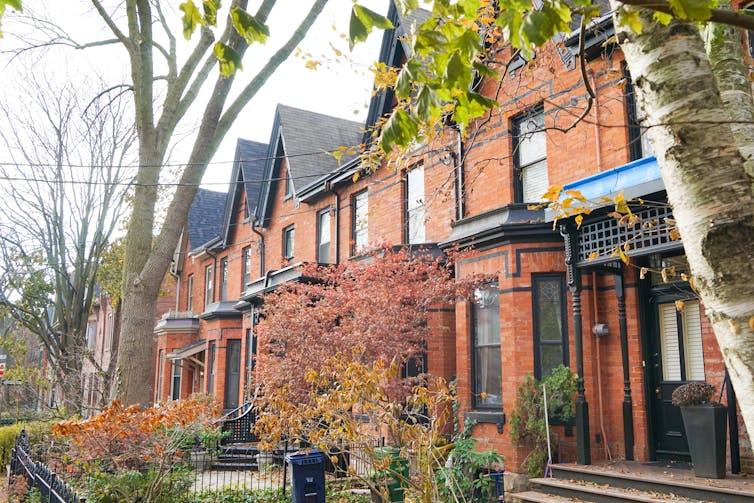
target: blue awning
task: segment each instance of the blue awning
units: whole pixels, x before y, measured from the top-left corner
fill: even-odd
[[[563,190],[577,190],[589,201],[592,209],[610,205],[601,198],[611,198],[617,195],[622,191],[626,199],[642,197],[665,189],[661,176],[659,166],[655,157],[646,157],[612,169],[598,173],[564,185]],[[546,219],[551,222],[554,216],[552,211],[546,211]]]

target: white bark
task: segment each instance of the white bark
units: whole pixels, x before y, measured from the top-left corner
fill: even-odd
[[[653,21],[650,13],[642,12],[644,32],[640,35],[618,26],[618,37],[637,88],[640,102],[648,120],[651,138],[698,292],[711,322],[738,398],[742,415],[748,431],[754,431],[754,333],[751,320],[754,315],[754,201],[751,178],[745,170],[745,160],[738,146],[698,30],[691,24],[676,22],[664,27]]]

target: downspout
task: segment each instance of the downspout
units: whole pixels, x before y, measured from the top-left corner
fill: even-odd
[[[605,432],[603,400],[603,389],[601,376],[602,372],[601,357],[601,342],[602,336],[597,335],[595,331],[596,345],[598,405],[599,412],[600,430],[606,455],[609,460],[613,460],[609,446],[609,442]],[[592,83],[592,89],[594,90],[593,105],[595,144],[596,167],[598,172],[602,172],[602,156],[600,138],[599,111],[599,105],[597,81],[594,71],[590,68],[587,73],[591,77]],[[599,323],[597,293],[598,295],[597,282],[597,275],[595,271],[592,271],[592,291],[594,327]]]
[[[455,159],[454,168],[456,172],[455,181],[456,179],[456,221],[463,219],[465,215],[465,191],[464,168],[464,162],[463,141],[461,132],[459,127],[456,127],[457,133],[457,150],[454,154]]]
[[[339,227],[340,196],[341,195],[334,189],[331,182],[325,182],[325,190],[331,193],[335,196],[335,210],[334,214],[335,234],[335,246],[334,265],[338,265],[339,263],[340,242],[339,237],[340,236]]]
[[[600,429],[606,456],[608,460],[612,460],[612,455],[609,446],[609,442],[605,430],[602,386],[601,341],[604,336],[597,333],[597,327],[599,323],[597,293],[597,273],[593,270],[591,274],[592,279],[593,321],[594,333],[596,340],[597,379],[598,400],[599,410]]]
[[[260,270],[259,274],[261,278],[265,273],[265,246],[264,235],[257,229],[256,225],[257,221],[254,219],[252,219],[251,229],[253,233],[259,236],[259,246],[260,266]]]

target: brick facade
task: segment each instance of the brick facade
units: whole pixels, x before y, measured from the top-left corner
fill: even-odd
[[[253,307],[246,302],[273,283],[277,274],[294,263],[318,261],[318,214],[330,211],[330,262],[346,262],[354,253],[354,194],[368,191],[368,239],[371,244],[406,242],[407,169],[423,165],[426,243],[476,248],[477,254],[456,267],[460,278],[479,272],[496,276],[499,291],[502,382],[501,405],[490,417],[502,418],[515,408],[516,390],[526,375],[535,373],[533,284],[539,277],[566,278],[564,238],[543,220],[543,212],[516,203],[517,156],[514,124],[532,107],[541,107],[547,131],[545,143],[548,184],[566,184],[631,162],[628,121],[627,78],[619,48],[608,45],[601,56],[588,63],[587,75],[597,96],[585,120],[574,122],[587,102],[580,72],[568,69],[554,49],[545,50],[501,85],[496,80],[483,83],[483,91],[501,103],[490,116],[472,126],[459,146],[457,131],[449,127],[423,148],[352,182],[357,164],[327,165],[324,160],[319,173],[304,170],[291,152],[279,150],[278,139],[285,135],[286,150],[298,141],[311,143],[329,124],[317,116],[318,131],[296,129],[285,121],[286,114],[298,114],[299,124],[313,120],[309,113],[283,107],[279,111],[271,141],[256,176],[245,181],[237,169],[226,202],[225,220],[217,222],[219,238],[209,244],[184,240],[180,248],[176,311],[185,329],[171,328],[168,319],[156,328],[158,354],[165,355],[204,340],[189,369],[180,396],[197,391],[210,393],[226,404],[227,341],[240,340],[240,384],[236,403],[242,403],[248,374],[249,330],[253,331]],[[605,442],[614,458],[626,457],[623,426],[624,381],[615,276],[587,267],[580,269],[585,398],[589,404],[592,460],[606,459]],[[648,279],[641,279],[638,269],[648,259],[638,256],[623,273],[635,460],[647,461],[657,457],[650,425],[651,418],[648,343],[659,337],[646,321],[653,307],[647,302]],[[429,371],[457,381],[460,418],[474,417],[472,303],[459,301],[455,310],[439,310],[432,315],[432,326],[436,328],[428,346]],[[511,440],[508,425],[482,419],[473,429],[482,446],[493,447],[506,456],[508,471],[516,472],[528,451]],[[701,318],[705,378],[719,389],[725,373],[722,358],[707,318]],[[571,292],[565,290],[568,363],[576,368],[576,343]],[[560,459],[573,461],[577,443],[569,428],[556,427],[560,441]],[[163,361],[160,392],[157,401],[170,397],[170,365]],[[284,257],[284,235],[292,226],[294,230],[293,258]],[[247,200],[249,184],[263,179],[258,202]],[[227,297],[220,299],[221,266],[227,260]],[[207,267],[212,267],[213,295],[205,302]],[[610,333],[600,339],[591,332],[596,323],[606,324]],[[742,430],[741,437],[744,457],[751,462],[751,445]],[[244,249],[250,249],[249,281],[244,283]],[[458,191],[455,169],[460,159],[464,190]],[[215,348],[214,365],[209,367],[209,345]],[[294,187],[291,195],[287,189],[290,178]]]

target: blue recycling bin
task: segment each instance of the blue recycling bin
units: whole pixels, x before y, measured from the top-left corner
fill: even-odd
[[[325,455],[322,451],[316,450],[312,450],[308,452],[298,452],[287,454],[286,459],[291,467],[291,480],[293,499],[293,503],[325,503]]]

